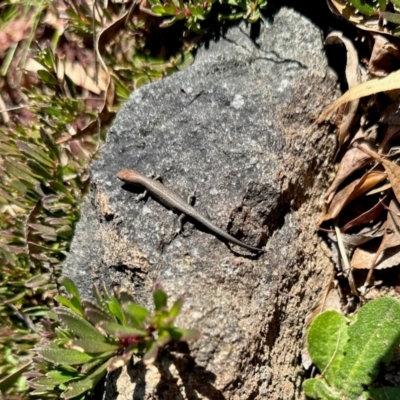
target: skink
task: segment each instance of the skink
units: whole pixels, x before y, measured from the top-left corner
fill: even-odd
[[[149,192],[152,197],[153,197],[165,206],[171,209],[182,213],[201,224],[213,233],[223,239],[254,252],[262,252],[262,249],[248,245],[242,242],[215,225],[199,213],[178,194],[158,181],[148,177],[135,170],[124,169],[117,173],[117,176],[120,180],[126,183],[140,186]]]

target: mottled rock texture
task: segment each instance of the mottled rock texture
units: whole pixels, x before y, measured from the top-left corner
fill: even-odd
[[[315,229],[321,208],[323,193],[329,182],[328,169],[335,147],[334,136],[328,133],[328,126],[305,133],[321,110],[337,95],[336,78],[327,66],[320,31],[308,20],[291,9],[281,8],[271,25],[263,25],[256,41],[249,38],[249,29],[244,25],[230,29],[223,38],[198,51],[195,63],[190,68],[134,92],[115,120],[99,159],[91,166],[92,189],[85,204],[69,256],[64,266],[64,273],[73,278],[87,296],[93,282],[104,282],[110,287],[122,287],[134,294],[140,303],[151,306],[154,283],[160,282],[173,299],[182,294],[186,294],[186,303],[176,325],[201,329],[203,338],[193,343],[173,346],[160,354],[158,364],[146,369],[140,362],[124,370],[115,384],[108,380],[107,398],[130,399],[301,399],[302,369],[299,362],[305,318],[333,269]],[[134,168],[146,174],[161,174],[164,183],[186,197],[197,187],[196,208],[216,224],[246,243],[265,247],[265,253],[257,256],[236,246],[229,246],[192,221],[185,223],[183,234],[172,239],[177,226],[176,215],[150,197],[147,202],[135,202],[137,190],[122,186],[115,176],[121,168]]]

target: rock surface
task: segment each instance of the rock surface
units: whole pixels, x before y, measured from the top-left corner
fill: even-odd
[[[134,294],[140,304],[151,305],[153,284],[160,282],[173,299],[183,294],[187,295],[184,309],[177,321],[177,326],[201,329],[203,337],[198,341],[163,352],[155,366],[146,369],[140,362],[123,371],[117,383],[108,387],[107,399],[286,399],[301,398],[300,390],[302,369],[299,364],[305,318],[331,273],[332,267],[316,231],[316,222],[321,210],[323,192],[329,183],[328,164],[335,150],[334,137],[324,128],[304,133],[320,112],[336,95],[336,77],[328,69],[319,31],[312,23],[292,10],[282,8],[271,26],[263,26],[256,42],[252,41],[245,25],[233,28],[221,39],[198,52],[195,63],[190,68],[134,92],[117,117],[99,159],[91,166],[92,188],[89,198],[84,205],[70,253],[64,265],[64,273],[74,279],[81,291],[88,297],[93,282],[105,282],[108,287],[122,287]],[[258,256],[236,246],[229,246],[192,221],[185,223],[183,234],[173,238],[177,223],[175,214],[150,197],[147,202],[134,202],[137,191],[122,186],[115,176],[121,168],[134,168],[146,174],[161,174],[164,183],[185,197],[197,187],[196,208],[217,225],[248,244],[265,247],[266,252]]]

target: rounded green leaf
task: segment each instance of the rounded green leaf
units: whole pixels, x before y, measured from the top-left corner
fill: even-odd
[[[383,297],[370,302],[361,308],[357,315],[354,323],[348,327],[349,340],[345,348],[346,355],[338,372],[339,378],[336,383],[337,387],[340,388],[343,394],[349,397],[356,397],[361,394],[363,390],[363,386],[368,386],[373,382],[377,375],[380,363],[390,361],[392,357],[392,349],[400,343],[400,303],[395,298]]]
[[[344,316],[336,311],[329,310],[322,313],[315,318],[310,327],[307,335],[308,349],[312,360],[326,380],[332,384],[334,380],[343,358],[343,349],[348,339],[347,330],[347,322]]]

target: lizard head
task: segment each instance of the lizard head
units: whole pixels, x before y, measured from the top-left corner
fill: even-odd
[[[131,183],[139,183],[141,180],[143,176],[142,174],[136,171],[127,169],[123,169],[117,173],[117,178],[124,182]]]

